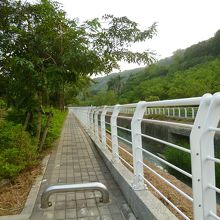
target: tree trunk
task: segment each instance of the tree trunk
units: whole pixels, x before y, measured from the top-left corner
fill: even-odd
[[[38,114],[37,127],[37,131],[36,138],[37,146],[39,144],[41,132],[42,126],[42,113],[39,109]]]
[[[46,88],[44,92],[44,102],[43,102],[45,106],[48,106],[46,107],[50,106],[50,101],[48,89]]]
[[[42,92],[39,92],[38,95],[38,99],[39,107],[38,112],[37,127],[36,140],[38,146],[40,139],[40,138],[42,127],[42,112],[41,108],[42,104]]]
[[[23,128],[24,126],[24,130],[26,130],[31,117],[31,111],[27,112],[27,113],[24,125]]]
[[[64,109],[64,85],[62,85],[62,88],[59,95],[59,107],[62,112]]]
[[[65,110],[64,109],[64,81],[62,81],[61,84],[61,88],[59,100],[59,106],[61,111]],[[61,22],[60,25],[60,55],[62,58],[64,50],[63,43],[63,27]],[[62,61],[62,65],[63,67],[63,63]]]
[[[41,152],[43,148],[44,143],[46,139],[50,123],[53,115],[51,114],[53,113],[49,113],[47,117],[46,127],[45,128],[41,142],[39,147],[39,151]]]

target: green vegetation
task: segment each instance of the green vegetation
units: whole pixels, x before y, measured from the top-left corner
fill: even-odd
[[[4,100],[0,98],[0,109],[4,109],[8,106],[7,105]]]
[[[167,147],[165,150],[164,155],[167,161],[188,172],[191,173],[191,158],[189,153],[181,151],[171,147]],[[189,141],[187,138],[184,138],[178,137],[178,142],[177,140],[175,144],[176,144],[183,147],[188,149],[190,148]],[[215,165],[216,179],[216,186],[219,187],[220,187],[220,165],[216,163]],[[177,171],[167,166],[167,168],[169,171],[169,173],[173,174],[179,178],[181,179],[186,177]],[[216,158],[220,158],[219,151],[215,153]]]
[[[0,121],[0,175],[0,179],[5,178],[13,178],[21,171],[27,167],[30,166],[34,165],[36,162],[37,156],[37,152],[36,145],[34,144],[32,139],[28,133],[24,131],[22,125],[18,124],[17,125],[7,121]]]
[[[110,78],[106,81],[107,77],[99,78],[97,83],[91,86],[89,95],[80,102],[80,104],[91,105],[97,105],[97,97],[100,93],[108,95],[110,91],[115,93],[116,98],[115,103],[131,103],[143,100],[149,101],[158,100],[191,97],[196,96],[200,96],[206,93],[214,93],[220,90],[220,49],[220,30],[218,30],[214,37],[194,45],[184,50],[177,50],[173,56],[159,61],[158,62],[138,71],[134,70],[129,72],[129,77],[124,77],[126,76],[119,73]],[[110,104],[106,98],[106,104]],[[86,103],[83,102],[86,98]]]
[[[156,26],[155,22],[145,30],[140,30],[137,23],[125,17],[115,17],[111,15],[104,15],[101,19],[97,18],[82,22],[77,19],[68,19],[60,4],[52,0],[29,1],[3,0],[0,4],[0,105],[0,178],[14,178],[23,170],[35,164],[43,150],[54,142],[59,136],[66,113],[63,108],[70,103],[79,103],[77,95],[84,97],[87,93],[82,90],[88,87],[91,81],[90,76],[94,74],[109,73],[114,69],[119,69],[118,61],[149,64],[154,61],[154,54],[148,50],[142,53],[133,52],[130,48],[131,44],[145,41],[152,38],[156,32]],[[116,101],[115,93],[110,93],[107,97],[112,104]],[[106,101],[101,99],[102,94],[100,94],[100,104]]]
[[[112,73],[108,75],[101,77],[94,78],[90,88],[92,94],[95,94],[100,91],[105,90],[108,88],[108,82],[112,80],[112,79],[117,77],[120,76],[123,82],[127,81],[130,76],[140,72],[145,68],[136,68],[136,69],[121,71],[123,72],[113,73]]]
[[[49,128],[46,141],[45,140],[45,145],[50,147],[53,143],[53,142],[59,138],[61,131],[64,120],[67,114],[67,112],[65,111],[62,112],[56,109],[54,109],[52,110],[53,114],[53,120],[52,120],[50,125]]]
[[[166,160],[184,170],[190,173],[191,173],[191,158],[189,153],[181,151],[177,149],[171,147],[167,147],[165,150],[164,155],[166,159]],[[189,141],[188,139],[184,138],[178,137],[178,141],[175,143],[178,145],[188,149],[190,148]],[[167,168],[171,174],[172,173],[176,175],[174,176],[184,177],[179,172],[167,166]]]
[[[40,157],[40,155],[37,148],[36,141],[33,134],[34,130],[33,128],[29,128],[29,132],[25,131],[21,123],[22,121],[22,114],[15,111],[11,111],[5,120],[0,121],[0,180],[6,178],[10,179],[14,179],[20,172],[33,166],[37,164]],[[58,110],[52,109],[53,115],[53,119],[49,126],[49,129],[44,147],[44,149],[51,147],[54,141],[59,137],[63,122],[67,113],[64,111],[62,112]],[[46,121],[46,117],[44,116],[43,120]],[[44,123],[44,129],[45,123]]]
[[[89,78],[92,74],[105,73],[109,73],[115,68],[119,68],[118,61],[125,61],[131,63],[144,63],[148,64],[153,62],[154,58],[152,53],[148,51],[141,53],[135,53],[130,50],[130,44],[145,41],[152,38],[156,32],[156,24],[152,24],[148,29],[142,31],[138,28],[138,24],[130,20],[126,17],[115,17],[111,15],[104,15],[101,20],[97,18],[80,23],[76,19],[72,20],[68,19],[60,4],[49,0],[44,0],[34,3],[4,0],[1,4],[0,11],[2,18],[0,21],[0,44],[1,52],[0,56],[1,70],[0,80],[1,84],[0,95],[6,99],[8,104],[20,109],[21,108],[31,109],[35,108],[39,109],[41,105],[51,105],[63,109],[65,102],[65,98],[69,101],[69,97],[65,97],[65,90],[68,96],[69,92],[77,92],[84,87],[88,86]],[[69,85],[73,85],[75,91],[70,91]]]
[[[138,53],[130,51],[130,44],[145,41],[152,38],[156,32],[156,23],[152,24],[148,29],[141,31],[136,22],[130,20],[126,17],[115,17],[112,15],[105,15],[100,19],[97,18],[80,23],[77,19],[70,20],[66,16],[59,3],[48,0],[42,0],[38,2],[32,3],[20,1],[14,1],[5,0],[1,3],[0,12],[2,18],[0,22],[0,59],[1,69],[0,80],[1,84],[0,89],[0,97],[4,98],[9,106],[18,109],[24,109],[27,114],[27,121],[31,114],[38,114],[36,135],[37,143],[39,143],[42,127],[42,106],[52,106],[63,110],[65,104],[78,101],[74,98],[83,88],[89,85],[91,75],[101,73],[109,73],[115,68],[119,68],[118,61],[124,61],[131,63],[144,63],[148,64],[154,61],[153,53],[146,51],[142,53]]]

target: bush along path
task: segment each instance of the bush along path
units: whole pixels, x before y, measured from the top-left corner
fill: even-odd
[[[17,111],[7,111],[7,115],[4,120],[0,120],[0,216],[5,215],[17,214],[21,212],[34,180],[41,172],[41,160],[50,150],[54,143],[59,137],[65,117],[67,113],[65,111],[61,111],[54,109],[48,109],[47,113],[43,115],[41,132],[38,144],[36,140],[36,119],[31,117],[26,124],[26,120],[20,116],[25,114]]]

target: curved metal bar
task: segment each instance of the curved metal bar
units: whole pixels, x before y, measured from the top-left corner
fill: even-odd
[[[107,187],[103,184],[99,182],[94,182],[90,183],[72,184],[56,185],[50,186],[47,188],[46,188],[41,197],[41,208],[47,208],[53,205],[52,204],[49,200],[50,196],[55,193],[73,192],[77,191],[88,190],[97,190],[101,192],[102,196],[99,201],[105,203],[109,202],[109,193]]]

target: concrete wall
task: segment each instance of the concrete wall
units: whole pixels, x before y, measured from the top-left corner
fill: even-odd
[[[148,135],[164,140],[169,142],[174,143],[179,139],[182,138],[186,138],[184,139],[189,140],[189,138],[191,130],[190,128],[184,128],[180,126],[168,125],[162,122],[160,124],[153,122],[142,122],[142,132]],[[121,126],[125,126],[126,128],[130,128],[130,126],[131,120],[126,119],[118,118],[118,124]],[[215,137],[215,146],[217,152],[220,153],[220,134],[216,134]],[[154,142],[153,142],[149,140],[145,139],[146,143],[150,146],[151,145],[156,146],[157,144],[154,140]],[[158,144],[159,145],[161,145],[162,144]]]

